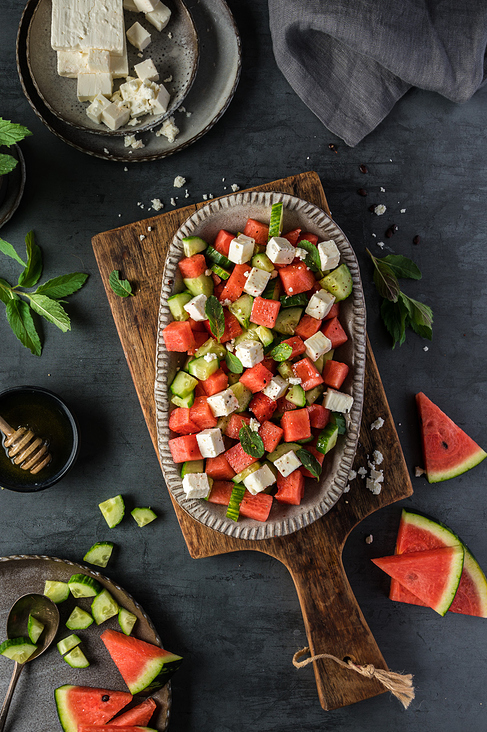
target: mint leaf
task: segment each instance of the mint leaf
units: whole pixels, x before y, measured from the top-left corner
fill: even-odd
[[[272,349],[269,355],[276,361],[282,362],[290,358],[293,348],[287,343],[280,343]]]
[[[382,259],[374,257],[368,249],[365,249],[371,258],[374,265],[374,270],[373,279],[380,296],[395,303],[398,298],[400,290],[399,284],[396,276],[391,266],[386,263],[384,263]]]
[[[397,344],[402,345],[406,338],[405,330],[408,318],[408,310],[403,303],[399,302],[394,303],[384,298],[380,311],[384,323],[393,340],[393,349]]]
[[[118,270],[113,270],[109,276],[109,284],[114,293],[121,297],[127,297],[133,295],[131,283],[126,279],[120,279],[120,274]]]
[[[1,278],[0,279],[0,300],[7,306],[11,300],[19,299],[7,281]]]
[[[400,294],[401,302],[408,311],[408,323],[415,332],[422,337],[427,339],[432,340],[432,332],[433,314],[431,308],[428,306],[407,296],[403,293]]]
[[[27,267],[27,263],[22,260],[15,250],[11,244],[0,238],[0,251],[15,260],[20,264],[25,267]]]
[[[24,270],[20,275],[18,281],[18,285],[27,288],[35,286],[40,278],[42,271],[42,256],[40,248],[35,242],[34,238],[34,234],[32,231],[27,234],[25,239],[27,258],[27,264]]]
[[[18,162],[13,156],[5,154],[0,154],[0,175],[4,175],[9,173],[17,167]]]
[[[418,266],[410,259],[402,255],[394,255],[390,254],[380,259],[380,261],[387,263],[391,268],[397,277],[402,278],[408,278],[417,280],[421,279],[422,275]]]
[[[225,329],[225,320],[223,308],[220,302],[214,295],[210,295],[207,299],[205,305],[205,313],[209,321],[211,331],[214,337],[220,342],[220,341]]]
[[[28,294],[32,309],[47,320],[55,325],[63,332],[65,332],[71,329],[69,317],[62,306],[55,300],[53,300],[46,296],[34,293],[29,295]]]
[[[13,123],[10,121],[0,118],[0,146],[3,145],[9,147],[27,137],[33,134],[25,127],[19,124]]]
[[[88,276],[87,274],[78,272],[68,274],[59,276],[49,280],[39,286],[35,292],[35,294],[43,294],[55,300],[65,297],[72,294],[81,288],[84,284]]]
[[[321,274],[321,262],[319,254],[317,247],[307,240],[300,240],[297,246],[303,249],[308,253],[304,261],[306,265],[314,272]]]
[[[314,455],[305,449],[300,449],[295,453],[305,468],[317,479],[320,477],[322,471],[322,467],[321,465]]]
[[[229,351],[227,351],[225,357],[225,361],[228,368],[230,372],[238,374],[243,373],[244,368],[240,360],[233,354]]]
[[[246,454],[256,458],[260,458],[264,456],[265,450],[263,441],[259,434],[251,429],[244,423],[239,431],[239,438],[242,448]]]
[[[29,348],[34,355],[40,356],[42,348],[41,343],[28,305],[25,301],[18,299],[11,299],[7,306],[7,318],[12,331],[25,347]]]

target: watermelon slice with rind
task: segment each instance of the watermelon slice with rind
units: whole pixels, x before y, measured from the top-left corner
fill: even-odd
[[[120,727],[112,724],[99,726],[93,725],[79,725],[77,732],[158,732],[154,728],[150,728],[145,726],[135,726],[133,725]]]
[[[135,725],[143,726],[148,724],[157,707],[156,702],[151,698],[147,698],[143,702],[124,712],[115,718],[110,720],[109,724],[113,726],[119,727]]]
[[[477,465],[487,457],[487,453],[428,398],[421,392],[416,395],[416,400],[421,426],[423,454],[427,479],[431,483],[447,480],[462,474]]]
[[[396,579],[421,600],[441,615],[445,614],[452,603],[459,585],[464,561],[464,550],[462,545],[402,554],[373,559],[372,561],[385,572]]]
[[[182,658],[160,647],[114,630],[106,630],[100,636],[122,676],[132,694],[136,694],[143,691],[151,693],[165,685],[182,662]]]
[[[55,701],[60,723],[65,732],[78,732],[78,726],[83,724],[102,725],[108,721],[132,700],[132,696],[129,692],[116,691],[100,688],[71,685],[64,685],[55,689]]]

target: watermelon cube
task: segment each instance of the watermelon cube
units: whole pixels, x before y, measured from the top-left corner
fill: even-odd
[[[257,462],[257,458],[249,455],[244,451],[240,443],[238,443],[224,453],[224,454],[228,462],[237,475],[252,464]]]
[[[251,401],[248,409],[253,413],[256,419],[261,423],[272,418],[272,416],[276,410],[277,406],[277,402],[274,401],[261,392],[257,392]]]
[[[206,379],[201,382],[203,388],[205,392],[206,396],[211,396],[220,392],[226,389],[228,385],[228,377],[226,373],[220,368]]]
[[[216,457],[206,459],[205,469],[205,473],[210,477],[217,481],[225,481],[230,480],[235,476],[235,472],[228,462],[224,454],[221,454]]]
[[[327,425],[330,418],[330,410],[326,408],[321,405],[315,403],[306,407],[310,417],[310,424],[313,429],[323,429]]]
[[[326,385],[338,390],[340,389],[349,371],[349,367],[344,363],[335,361],[331,359],[325,363],[322,375]]]
[[[291,346],[292,352],[290,356],[289,355],[289,360],[291,360],[298,356],[304,354],[306,349],[304,343],[302,339],[299,335],[295,335],[287,339],[282,342]]]
[[[263,441],[265,450],[269,453],[275,450],[282,437],[284,432],[282,428],[271,422],[266,420],[261,425],[258,432]]]
[[[299,440],[312,437],[309,412],[306,408],[285,412],[281,419],[281,426],[284,431],[284,442],[295,442]]]
[[[346,342],[348,339],[348,337],[340,323],[337,317],[335,317],[326,321],[326,322],[322,329],[323,334],[330,340],[332,344],[332,348],[334,349]]]
[[[282,235],[284,239],[285,238],[294,246],[296,246],[301,233],[301,229],[296,229],[291,231],[286,234]]]
[[[213,248],[217,250],[221,254],[228,258],[229,250],[231,241],[235,238],[235,235],[225,230],[220,230],[218,233],[213,245]]]
[[[225,326],[223,334],[220,339],[220,343],[222,344],[235,338],[242,333],[242,329],[237,319],[231,312],[224,308],[223,313],[224,311]],[[211,336],[213,336],[210,326],[209,321],[203,321],[206,327]]]
[[[299,241],[306,240],[313,244],[315,246],[317,246],[319,240],[318,236],[310,232],[305,232],[299,235],[297,246],[299,246]]]
[[[173,352],[183,352],[185,353],[195,348],[195,340],[193,331],[188,321],[175,321],[170,323],[163,329],[162,333],[167,350]]]
[[[249,217],[242,233],[254,239],[255,243],[259,245],[266,245],[268,240],[269,230],[269,226]]]
[[[304,495],[305,479],[301,471],[299,469],[294,471],[286,477],[285,477],[278,473],[277,482],[278,491],[275,495],[276,500],[282,503],[293,505],[300,505],[302,499]]]
[[[260,297],[256,297],[253,302],[250,320],[253,323],[272,329],[275,325],[281,305],[280,301],[272,300]]]
[[[208,404],[206,396],[196,396],[193,404],[190,408],[190,418],[197,426],[199,431],[206,429],[217,427],[217,420],[214,416],[212,410]]]
[[[221,505],[228,505],[235,484],[231,481],[225,480],[214,480],[208,499],[209,502]]]
[[[192,279],[204,274],[207,268],[206,260],[204,254],[196,254],[192,256],[181,260],[178,263],[179,268],[184,279]]]
[[[244,384],[252,393],[260,392],[269,384],[272,379],[273,374],[261,362],[250,368],[245,370],[240,378],[240,382]]]
[[[241,414],[232,414],[224,430],[224,434],[229,437],[235,440],[239,440],[239,432],[243,424],[249,426],[251,417],[247,415]]]
[[[202,456],[197,442],[196,435],[192,434],[170,439],[168,443],[174,463],[178,463],[195,460],[202,459]]]
[[[293,369],[295,376],[301,379],[301,385],[304,390],[307,391],[323,383],[323,378],[312,362],[307,356],[305,358],[293,364]]]
[[[198,427],[190,418],[190,408],[176,408],[170,413],[169,424],[169,428],[174,432],[181,435],[186,435],[195,433],[199,431]]]
[[[240,515],[256,520],[263,521],[267,521],[273,502],[273,498],[271,495],[264,493],[259,493],[255,495],[250,494],[250,492],[246,490],[240,505]]]
[[[294,295],[306,292],[314,286],[316,280],[313,274],[303,262],[299,264],[292,264],[279,269],[279,276],[282,282],[285,291],[287,295]]]
[[[305,313],[300,320],[298,324],[295,329],[295,334],[303,340],[305,340],[309,338],[313,335],[320,329],[323,320],[319,320]]]
[[[236,264],[230,276],[226,282],[219,299],[222,303],[228,300],[234,302],[242,295],[247,278],[244,273],[250,273],[251,267],[247,264]]]

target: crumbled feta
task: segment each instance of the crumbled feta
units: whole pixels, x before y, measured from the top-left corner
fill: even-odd
[[[299,385],[302,383],[302,379],[299,377],[291,377],[288,379],[288,383],[291,385]]]
[[[379,204],[374,207],[374,213],[379,216],[384,214],[386,211],[387,210],[385,205],[383,204]]]
[[[176,200],[173,196],[170,200],[171,205],[175,206],[177,205],[176,202]]]
[[[384,420],[382,417],[378,417],[372,424],[371,422],[370,429],[372,430],[376,429],[377,430],[381,428],[384,424]]]
[[[208,353],[203,356],[203,357],[206,362],[210,363],[218,358],[216,354],[214,353]]]
[[[208,319],[205,310],[207,298],[203,293],[191,299],[188,303],[186,303],[183,307],[193,320],[198,321],[204,321]],[[217,356],[213,353],[207,354],[203,357],[207,360],[213,360]],[[211,359],[207,359],[207,356],[211,356]]]
[[[354,480],[357,476],[357,472],[353,469],[351,469],[349,473],[348,480],[349,478],[349,482],[350,481]]]
[[[290,264],[293,260],[295,256],[295,248],[288,240],[283,237],[272,237],[267,244],[266,249],[266,253],[270,260],[275,264]]]
[[[368,544],[371,544],[373,541],[373,536],[374,535],[370,534],[365,538],[365,542]]]
[[[253,255],[255,243],[254,239],[243,234],[240,234],[230,242],[228,257],[229,260],[236,264],[243,264],[249,261]]]
[[[306,257],[308,253],[306,250],[298,246],[295,250],[295,257],[301,259],[299,260],[304,260]]]
[[[377,465],[381,465],[383,461],[384,458],[382,453],[378,450],[374,450],[373,456],[374,464]]]
[[[366,477],[366,488],[371,491],[375,496],[381,493],[382,487],[381,483],[383,482],[383,471],[377,471],[373,470],[371,473],[371,477]]]
[[[367,475],[367,469],[364,467],[360,467],[358,470],[358,474],[363,478]]]
[[[177,175],[174,180],[173,185],[176,188],[180,188],[184,186],[186,182],[186,180],[183,176]]]
[[[162,202],[159,198],[155,198],[151,200],[152,206],[152,208],[156,211],[158,211],[163,208],[164,204]]]
[[[424,346],[423,349],[423,351],[427,352],[428,350],[429,352],[429,348],[428,346]]]
[[[233,302],[229,299],[224,299],[221,303],[223,307],[228,307]],[[235,340],[233,339],[232,339],[233,341]]]
[[[253,267],[249,273],[243,273],[248,274],[244,288],[244,292],[254,297],[260,296],[263,292],[270,278],[270,273],[258,268]]]
[[[323,270],[335,269],[339,264],[340,260],[340,253],[333,239],[317,243],[317,247],[320,258],[321,268]]]
[[[240,186],[239,186],[236,184],[232,184],[231,186],[231,190],[234,192],[238,192],[236,191],[240,190]]]
[[[416,466],[415,469],[415,477],[420,477],[426,473],[426,471],[422,468],[418,466]]]
[[[212,412],[215,417],[228,416],[237,410],[239,406],[239,402],[234,393],[230,388],[208,397],[207,402]]]
[[[382,249],[383,249],[385,245],[384,242],[380,241],[381,242],[377,242],[377,246],[381,248]]]
[[[281,457],[275,460],[274,464],[284,478],[289,475],[302,465],[300,460],[294,451],[289,451]]]
[[[183,479],[183,489],[187,498],[207,498],[210,492],[211,488],[208,476],[204,473],[193,473],[189,474],[186,474]]]
[[[269,486],[276,482],[276,478],[268,465],[265,465],[244,478],[243,482],[248,491],[253,495],[255,495],[263,491]]]
[[[264,359],[264,353],[262,344],[259,342],[251,340],[236,345],[235,354],[245,368],[251,368]]]
[[[381,186],[380,189],[381,192],[386,192],[386,189],[385,188]]]
[[[130,147],[135,150],[144,148],[145,146],[142,140],[137,139],[135,135],[125,135],[124,138],[124,147]]]
[[[314,362],[323,355],[331,350],[332,346],[331,340],[320,331],[318,331],[313,335],[304,341],[307,356]]]
[[[205,270],[205,274],[206,276],[210,276],[212,275],[212,271],[210,269],[206,269],[208,270]]]
[[[139,234],[139,240],[142,241],[146,238],[145,235],[141,234],[140,236]]]
[[[220,428],[208,428],[196,434],[197,443],[203,458],[207,458],[216,457],[225,451],[225,447]]]
[[[169,143],[173,143],[178,135],[180,130],[174,123],[174,117],[172,116],[165,120],[161,127],[154,133],[158,137],[162,135],[166,137]]]
[[[261,426],[258,420],[252,417],[250,420],[249,426],[252,431],[257,432]]]
[[[407,211],[406,210],[405,208],[401,209],[400,208],[400,213],[403,214]]]

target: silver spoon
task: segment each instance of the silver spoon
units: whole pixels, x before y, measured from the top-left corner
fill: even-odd
[[[11,608],[7,621],[7,638],[9,639],[28,636],[27,627],[29,615],[33,615],[45,626],[37,644],[37,648],[31,656],[23,663],[15,662],[13,672],[4,702],[0,712],[0,732],[3,732],[10,705],[17,682],[26,663],[37,657],[50,646],[56,635],[59,624],[59,611],[56,605],[47,597],[43,595],[32,593],[20,597]]]

